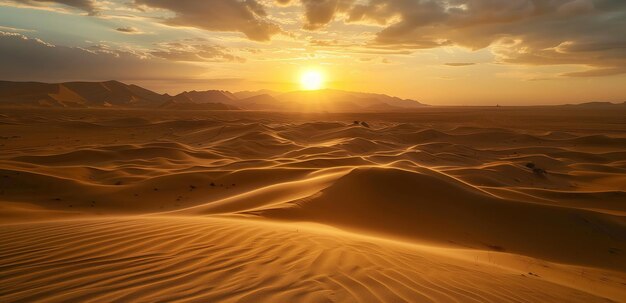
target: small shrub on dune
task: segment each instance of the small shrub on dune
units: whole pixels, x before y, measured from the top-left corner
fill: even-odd
[[[525,164],[526,167],[532,170],[533,173],[538,176],[542,176],[543,177],[547,175],[547,171],[545,169],[537,167],[534,163],[530,162]]]

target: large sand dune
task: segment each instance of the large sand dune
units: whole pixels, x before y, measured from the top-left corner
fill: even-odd
[[[0,118],[0,269],[0,302],[130,301],[338,302],[626,302],[626,113],[623,109],[555,108],[427,108],[411,114],[310,114],[249,112],[103,110],[4,110]]]

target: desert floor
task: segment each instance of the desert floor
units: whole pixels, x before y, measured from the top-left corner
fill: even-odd
[[[451,302],[626,302],[626,109],[597,109],[570,107],[500,108],[432,108],[408,113],[384,114],[317,114],[76,109],[0,109],[0,302]],[[367,121],[367,127],[352,121]]]

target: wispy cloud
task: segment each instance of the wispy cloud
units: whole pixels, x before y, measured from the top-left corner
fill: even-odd
[[[27,29],[12,27],[4,26],[0,26],[0,31],[15,32],[36,32],[36,30],[31,29]]]
[[[186,77],[203,72],[204,68],[192,65],[174,62],[151,56],[147,57],[143,53],[111,48],[101,45],[96,45],[86,48],[55,45],[36,38],[30,38],[21,34],[0,32],[0,78],[16,80],[31,80],[50,81],[54,79],[72,80],[70,79],[97,80],[139,78],[151,78],[155,75],[162,75]]]
[[[78,9],[86,12],[91,15],[96,15],[99,10],[96,1],[92,0],[13,0],[13,2],[36,6],[46,6],[52,4],[59,4]]]
[[[453,62],[449,63],[444,63],[444,65],[454,67],[459,67],[475,65],[477,63],[463,62]]]
[[[140,34],[144,33],[140,30],[134,27],[130,27],[119,27],[115,29],[117,31],[126,34]]]

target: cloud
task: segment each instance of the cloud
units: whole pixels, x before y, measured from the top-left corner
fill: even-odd
[[[142,32],[138,29],[134,27],[120,27],[116,28],[116,31],[126,34],[141,34]]]
[[[626,0],[553,0],[547,1],[529,0],[371,0],[355,5],[349,9],[347,22],[369,22],[385,25],[385,28],[377,33],[374,43],[402,48],[415,49],[434,48],[447,45],[455,45],[477,50],[492,46],[498,61],[505,63],[540,65],[569,64],[590,66],[599,70],[569,74],[578,77],[587,75],[592,76],[618,74],[623,73],[626,62]]]
[[[209,1],[187,0],[180,0],[176,1],[166,0],[135,0],[135,5],[143,5],[154,8],[166,9],[175,13],[175,17],[167,18],[162,22],[171,26],[185,26],[194,27],[210,31],[240,32],[250,39],[257,41],[266,41],[270,40],[272,36],[282,32],[279,26],[266,18],[267,14],[263,5],[255,0],[247,0],[243,1],[233,0],[213,0]]]
[[[363,1],[341,0],[300,0],[304,8],[305,20],[304,29],[317,30],[332,22],[338,14],[344,14],[346,23],[370,23],[385,27],[375,35],[369,47],[389,46],[398,49],[427,49],[445,46],[460,46],[475,50],[491,47],[497,61],[503,63],[529,65],[552,65],[565,64],[590,66],[591,70],[564,75],[576,77],[622,74],[626,65],[626,1],[620,0],[404,0],[369,0]],[[317,40],[309,41],[314,46],[332,46],[342,44],[333,40]],[[280,1],[283,5],[289,1]]]
[[[418,50],[450,46],[458,46],[474,50],[489,48],[498,63],[525,65],[582,65],[581,71],[562,75],[570,77],[606,76],[626,73],[626,1],[622,0],[213,0],[209,1],[189,0],[132,0],[131,7],[143,9],[142,17],[175,27],[192,27],[209,31],[238,32],[255,41],[267,41],[283,31],[277,23],[284,24],[288,28],[301,17],[304,29],[309,31],[324,30],[317,33],[298,33],[293,39],[311,46],[349,53],[386,53],[409,54]],[[147,55],[171,61],[206,62],[244,61],[242,57],[233,56],[227,49],[204,43],[181,45],[162,43],[154,50],[146,51]],[[13,2],[41,5],[53,3],[69,6],[94,14],[107,14],[106,1],[86,0],[14,0]],[[120,26],[117,31],[128,34],[142,33],[137,28]],[[359,25],[327,28],[333,21],[341,19],[346,23]],[[302,12],[294,6],[301,5]],[[361,25],[371,23],[374,27]],[[153,17],[162,13],[162,18]],[[272,5],[281,7],[268,9]]]
[[[590,70],[564,74],[564,76],[581,77],[593,77],[626,74],[626,40],[620,41],[624,36],[615,37],[603,36],[598,33],[594,37],[588,36],[561,42],[555,46],[551,46],[560,41],[542,40],[538,37],[527,36],[523,39],[505,39],[497,41],[492,48],[499,61],[506,63],[530,65],[586,65],[592,67]],[[607,26],[606,30],[611,31]]]
[[[107,80],[112,79],[123,80],[168,78],[175,77],[188,78],[206,71],[204,68],[188,64],[173,62],[151,56],[147,56],[143,53],[123,50],[115,50],[103,45],[97,45],[87,48],[70,47],[54,45],[38,39],[27,37],[21,34],[0,32],[0,79],[23,81],[54,81],[77,80]]]
[[[304,5],[306,21],[303,28],[310,30],[315,30],[324,26],[332,21],[337,13],[347,10],[351,6],[354,1],[352,0],[301,0],[303,7]]]
[[[473,63],[457,62],[453,62],[451,63],[444,63],[444,65],[454,67],[459,67],[475,65],[477,63]]]
[[[189,41],[185,41],[181,42],[176,42],[160,43],[157,50],[150,51],[150,54],[156,57],[174,61],[201,62],[245,62],[244,58],[230,54],[228,50],[224,47],[215,45],[195,43],[193,44]]]
[[[12,27],[4,26],[0,26],[0,31],[17,32],[34,32],[37,30],[27,29]]]
[[[597,77],[610,76],[615,75],[626,74],[626,67],[616,67],[614,68],[598,68],[585,71],[578,72],[574,72],[563,74],[564,76],[573,77]]]
[[[340,13],[345,12],[352,7],[356,0],[301,0],[297,1],[285,0],[275,0],[274,2],[280,6],[285,6],[294,3],[299,3],[303,6],[304,12],[304,23],[303,28],[312,31],[320,29],[324,27],[335,19],[336,15]]]
[[[341,44],[338,39],[328,40],[316,39],[312,39],[309,41],[309,45],[314,46],[324,47],[333,46],[340,46],[342,47],[353,46],[355,45],[347,44]]]
[[[90,14],[90,15],[94,15],[98,13],[96,2],[93,0],[15,0],[14,2],[37,6],[44,5],[54,4],[54,3],[68,6],[82,10]]]

